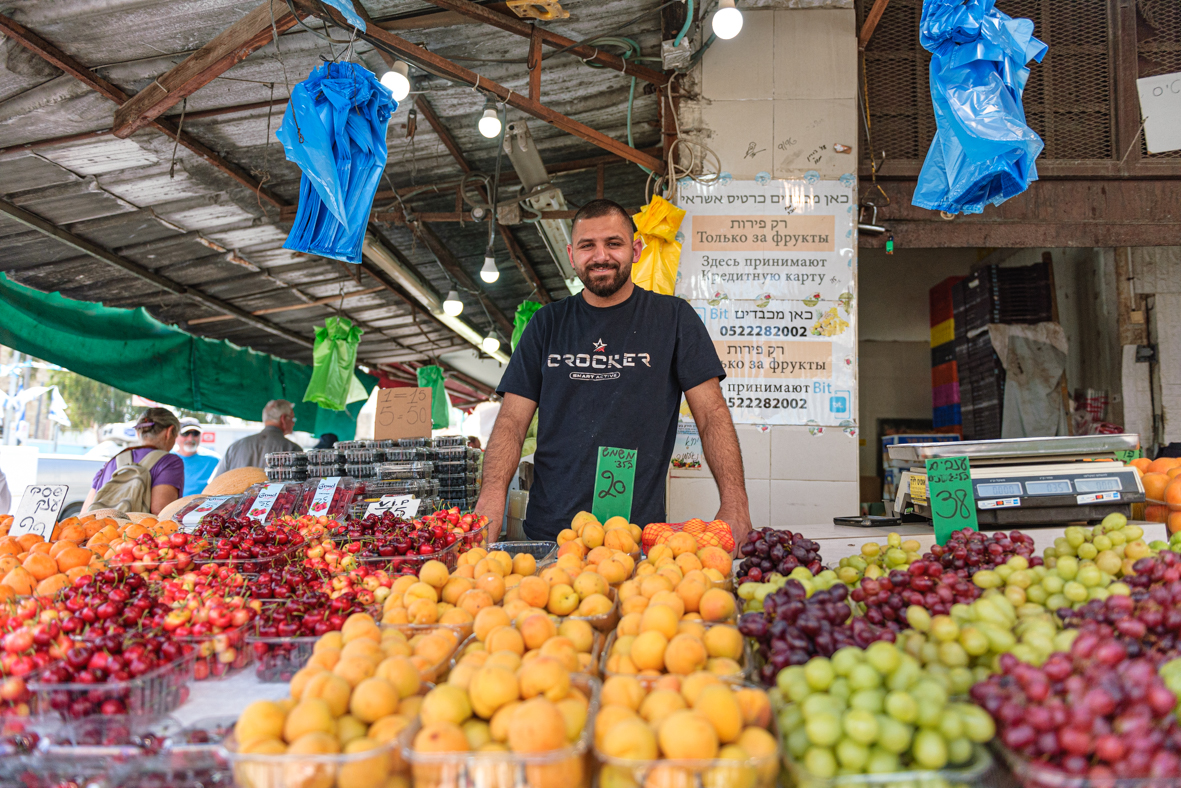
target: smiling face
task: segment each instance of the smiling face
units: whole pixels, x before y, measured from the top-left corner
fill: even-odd
[[[178,450],[183,454],[188,456],[196,453],[200,444],[201,434],[199,431],[192,430],[181,434],[177,442]]]
[[[631,228],[623,216],[613,212],[603,216],[582,219],[575,223],[572,232],[572,243],[568,247],[568,254],[575,272],[589,292],[600,298],[609,298],[614,295],[629,282],[632,265],[638,258],[642,245],[640,239],[633,240]]]

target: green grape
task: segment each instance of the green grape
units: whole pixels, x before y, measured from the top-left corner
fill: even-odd
[[[1077,548],[1086,542],[1086,536],[1082,528],[1075,526],[1064,529],[1064,537],[1070,546]]]
[[[786,697],[793,702],[801,702],[812,694],[812,689],[806,680],[800,679],[798,680],[790,681],[786,686],[780,685],[780,687]]]
[[[1073,557],[1067,556],[1059,559],[1058,563],[1056,568],[1060,577],[1067,581],[1073,580],[1077,574],[1079,565],[1077,560]]]
[[[960,737],[964,735],[964,728],[962,720],[960,716],[952,706],[949,706],[944,709],[938,728],[939,732],[945,740],[949,741]]]
[[[957,667],[950,670],[950,676],[952,684],[951,690],[951,694],[956,695],[966,695],[976,681],[971,670],[966,667]]]
[[[853,709],[846,713],[842,721],[842,725],[846,736],[856,742],[863,745],[870,745],[877,739],[879,730],[878,722],[874,714],[868,711],[857,709]]]
[[[823,693],[817,693],[806,698],[799,708],[805,721],[824,714],[838,716],[842,713],[845,707],[842,701]]]
[[[834,777],[837,771],[837,761],[832,751],[825,747],[814,746],[809,748],[804,755],[803,760],[804,767],[814,776],[823,779],[828,779]]]
[[[1100,551],[1093,543],[1088,543],[1081,546],[1078,551],[1079,558],[1086,559],[1095,559]]]
[[[780,690],[787,695],[787,689],[793,682],[805,681],[805,676],[803,667],[798,665],[793,665],[783,669],[777,674],[776,683]]]
[[[1048,575],[1042,580],[1041,584],[1047,593],[1051,595],[1061,593],[1066,581],[1056,574]]]
[[[931,634],[936,640],[947,642],[956,640],[959,636],[959,627],[950,616],[942,615],[937,615],[932,618],[931,627]]]
[[[795,759],[801,759],[810,746],[811,746],[805,729],[802,727],[791,732],[788,736],[786,741],[788,750]]]
[[[963,723],[963,734],[971,741],[978,743],[988,743],[995,735],[995,724],[991,716],[982,708],[971,703],[956,703],[955,707]]]
[[[879,729],[877,745],[892,753],[900,755],[910,748],[913,736],[913,727],[889,716],[881,715],[878,719]]]
[[[814,745],[822,747],[831,747],[840,739],[841,731],[840,721],[836,714],[825,712],[807,718],[805,726],[809,741]]]
[[[873,689],[861,690],[851,695],[849,699],[849,707],[853,709],[858,709],[868,711],[872,713],[881,713],[884,709],[884,705],[886,694],[885,690],[878,688]]]
[[[961,644],[953,641],[940,644],[939,649],[939,659],[942,664],[948,667],[964,667],[968,665],[969,661],[969,656],[967,652]]]
[[[829,695],[847,704],[851,694],[851,691],[848,685],[848,680],[844,677],[837,677],[832,683],[828,690]]]
[[[1103,573],[1098,566],[1092,564],[1081,566],[1076,577],[1077,582],[1088,588],[1096,587],[1101,585],[1103,578]]]
[[[921,667],[916,659],[907,653],[901,657],[899,666],[889,675],[886,681],[887,688],[894,691],[906,690],[921,678]]]
[[[1072,607],[1068,598],[1062,593],[1053,594],[1046,600],[1045,607],[1050,610],[1056,610],[1065,607]]]
[[[835,652],[831,659],[832,666],[836,675],[847,677],[851,673],[852,669],[862,661],[863,653],[860,649],[852,646],[847,646]]]
[[[923,768],[930,769],[943,769],[948,763],[948,752],[946,743],[941,735],[936,730],[922,729],[916,733],[912,751],[913,756],[917,764]]]
[[[1007,586],[1015,586],[1023,590],[1029,587],[1032,583],[1033,579],[1029,573],[1023,570],[1016,570],[1011,574],[1006,583]]]
[[[1003,579],[995,571],[989,570],[982,570],[975,573],[972,577],[972,581],[976,586],[985,589],[1001,587],[1004,583]],[[908,610],[908,623],[910,619]]]
[[[971,759],[973,752],[972,742],[965,738],[958,738],[947,742],[948,762],[957,765],[967,763]]]
[[[869,748],[850,739],[843,739],[838,744],[835,751],[836,757],[842,767],[856,773],[860,773],[868,762],[870,752]]]
[[[860,663],[854,667],[848,676],[850,688],[855,691],[865,689],[873,689],[879,687],[882,682],[881,674],[870,665],[864,663]]]
[[[1087,588],[1081,583],[1072,580],[1066,583],[1062,594],[1070,601],[1077,603],[1086,602],[1088,594]]]
[[[887,714],[892,718],[903,723],[912,723],[917,719],[918,711],[918,704],[910,694],[904,691],[893,691],[886,696],[884,707]]]
[[[871,559],[879,555],[881,547],[875,543],[868,543],[861,546],[861,554]]]
[[[893,672],[901,662],[901,656],[897,647],[892,643],[881,641],[871,644],[865,651],[866,662],[882,675],[887,675]]]
[[[1049,596],[1049,592],[1045,588],[1045,586],[1040,584],[1031,587],[1026,591],[1027,600],[1042,606]]]
[[[890,752],[882,748],[876,746],[870,750],[870,757],[865,769],[866,773],[873,774],[885,774],[897,772],[901,770],[901,764],[898,755]]]
[[[779,726],[781,730],[790,732],[795,730],[804,724],[804,719],[803,714],[799,705],[794,703],[784,704],[777,717]]]
[[[811,688],[816,691],[823,691],[828,689],[836,677],[831,663],[826,657],[818,656],[809,660],[804,667],[804,677]]]

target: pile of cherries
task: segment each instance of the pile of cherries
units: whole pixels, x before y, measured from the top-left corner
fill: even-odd
[[[358,612],[380,615],[380,611],[359,602],[354,592],[346,591],[334,597],[324,591],[306,590],[300,596],[281,603],[264,605],[253,634],[247,638],[256,662],[256,675],[264,682],[288,681],[304,664],[311,653],[314,639],[332,631],[340,631],[349,616]]]
[[[1093,785],[1109,785],[1119,778],[1173,778],[1181,777],[1181,733],[1174,712],[1177,699],[1158,675],[1154,659],[1146,657],[1131,658],[1126,644],[1092,633],[1082,633],[1074,640],[1070,653],[1054,652],[1040,668],[1021,662],[1010,654],[1000,655],[1002,672],[972,686],[971,698],[995,718],[1001,743],[1026,759],[1038,761],[1037,768],[1088,778]]]
[[[952,533],[945,545],[933,545],[930,551],[922,556],[925,561],[939,563],[945,573],[958,575],[966,580],[977,571],[990,570],[1005,563],[1014,556],[1022,556],[1028,559],[1030,567],[1043,565],[1042,557],[1034,555],[1035,545],[1032,537],[1019,531],[1013,531],[1007,534],[1003,532],[978,532],[965,528]]]
[[[128,567],[116,567],[78,578],[71,587],[64,589],[56,599],[56,606],[61,612],[59,619],[62,632],[72,637],[93,640],[106,636],[120,636],[131,631],[161,628],[170,610],[169,606],[160,600],[156,590],[146,579]]]
[[[789,579],[782,587],[764,598],[762,612],[746,613],[739,618],[738,627],[742,634],[758,641],[760,654],[764,663],[760,669],[760,679],[767,685],[773,685],[778,672],[789,665],[802,665],[814,656],[829,657],[839,649],[848,646],[863,648],[878,640],[895,641],[894,629],[875,626],[863,617],[851,617],[852,611],[848,602],[848,588],[843,584],[837,584],[829,589],[815,591],[809,598],[803,585],[795,579]]]
[[[224,518],[218,515],[211,515],[203,520],[196,530],[197,535],[209,541],[210,547],[195,557],[197,565],[213,562],[232,564],[235,570],[243,573],[254,574],[286,565],[292,553],[305,542],[305,538],[298,530],[283,524],[274,523],[262,525],[255,520],[244,518]]]
[[[763,528],[752,531],[746,543],[742,545],[739,554],[743,559],[736,572],[740,582],[764,582],[773,572],[785,576],[798,567],[805,567],[815,576],[823,570],[818,543],[792,531]]]
[[[866,606],[865,617],[869,623],[880,626],[885,625],[899,632],[906,628],[905,610],[910,605],[919,605],[934,615],[949,614],[952,605],[959,603],[970,603],[981,595],[982,590],[967,579],[953,573],[946,573],[940,563],[932,561],[915,561],[906,570],[896,569],[881,578],[862,578],[858,587],[851,591],[852,600]]]

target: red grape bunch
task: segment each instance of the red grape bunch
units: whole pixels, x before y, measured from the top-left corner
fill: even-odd
[[[858,588],[853,589],[851,596],[854,602],[863,603],[866,608],[865,617],[871,624],[888,627],[897,632],[906,628],[906,608],[911,605],[921,606],[933,615],[948,614],[953,604],[960,603],[970,604],[980,596],[981,590],[968,580],[953,573],[947,573],[940,562],[928,560],[913,562],[906,570],[892,570],[887,576],[877,579],[863,578]]]
[[[787,577],[796,567],[805,567],[814,577],[823,570],[818,543],[790,531],[767,528],[752,531],[746,543],[742,545],[739,554],[743,559],[737,570],[738,582],[764,582],[773,572]]]
[[[945,573],[952,574],[968,579],[977,571],[994,568],[1007,562],[1009,558],[1020,555],[1028,559],[1030,566],[1043,565],[1043,558],[1034,555],[1035,545],[1032,537],[1019,531],[984,533],[964,528],[952,533],[945,545],[933,545],[930,551],[922,556],[925,561],[938,562]]]

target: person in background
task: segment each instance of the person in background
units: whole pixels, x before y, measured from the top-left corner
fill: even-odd
[[[185,487],[181,496],[187,496],[201,493],[204,488],[212,477],[213,472],[219,461],[218,456],[200,447],[202,429],[197,419],[190,417],[180,419],[180,434],[174,451],[182,458],[185,471]]]
[[[229,446],[224,456],[211,475],[215,478],[226,471],[244,467],[264,467],[266,454],[278,452],[298,452],[303,451],[302,447],[286,438],[294,429],[295,419],[292,403],[279,399],[268,402],[262,413],[264,428],[260,433],[240,439]]]
[[[338,440],[338,435],[331,433],[323,433],[320,437],[319,441],[314,448],[319,449],[328,449],[334,447]]]
[[[154,407],[146,410],[140,417],[135,426],[140,445],[126,449],[107,462],[94,478],[91,489],[82,507],[82,512],[88,512],[97,494],[112,478],[118,465],[117,461],[122,454],[129,453],[131,461],[138,465],[151,461],[149,456],[156,452],[164,453],[150,467],[151,488],[149,512],[155,515],[178,498],[185,485],[185,466],[180,456],[171,453],[179,432],[180,424],[175,414],[166,408]]]

